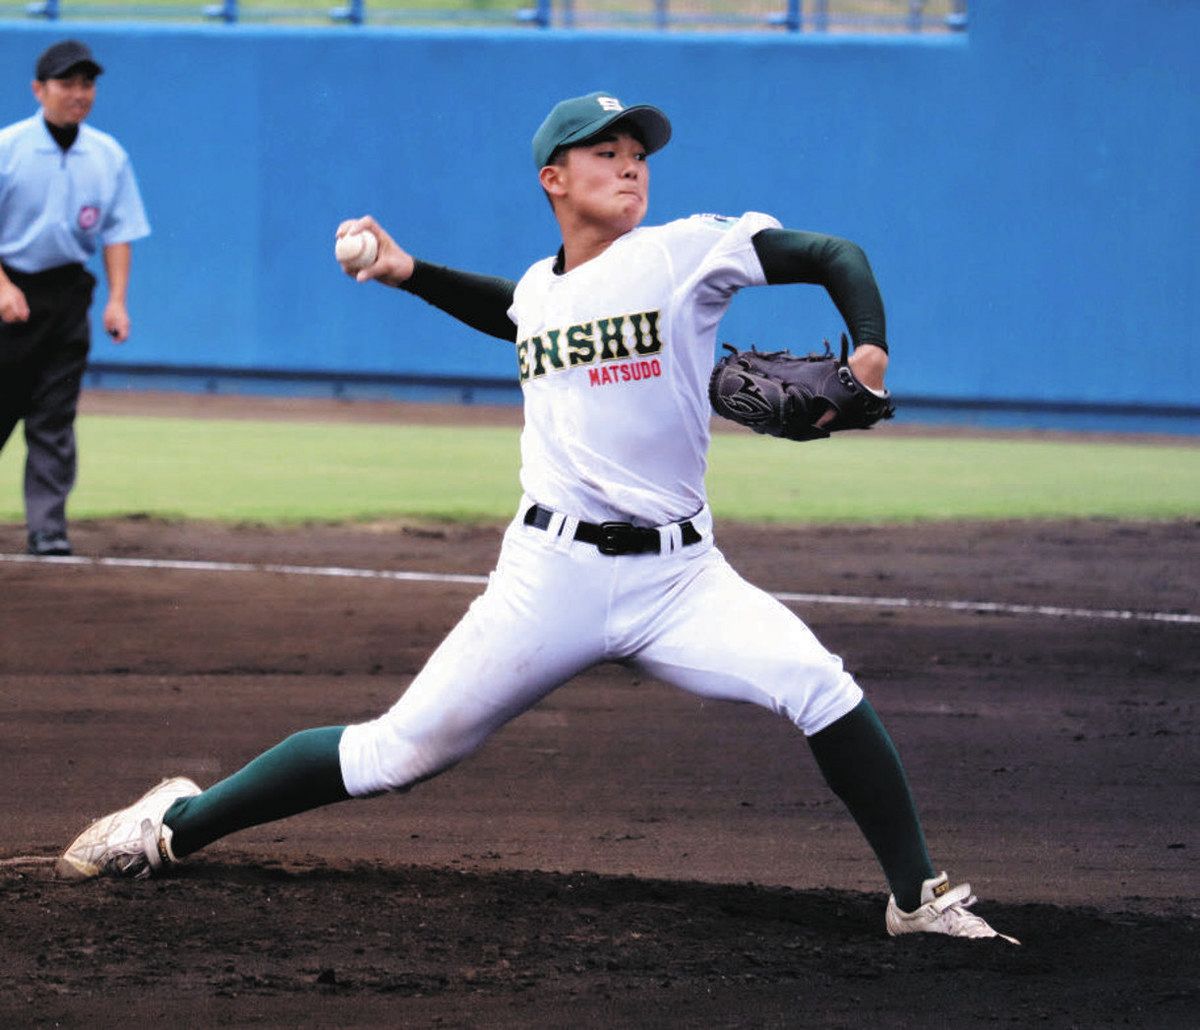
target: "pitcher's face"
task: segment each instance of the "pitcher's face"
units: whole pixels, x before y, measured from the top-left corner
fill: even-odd
[[[565,154],[552,190],[560,209],[564,206],[580,220],[608,227],[617,235],[623,235],[639,225],[645,216],[648,204],[649,170],[645,146],[635,137],[627,132],[618,131],[587,144],[569,149]]]

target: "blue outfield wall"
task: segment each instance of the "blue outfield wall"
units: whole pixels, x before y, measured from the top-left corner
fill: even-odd
[[[513,277],[557,246],[556,229],[532,169],[528,139],[554,100],[600,88],[661,106],[672,116],[676,139],[653,160],[652,222],[702,211],[768,210],[786,225],[845,235],[864,245],[883,288],[894,355],[889,385],[901,397],[969,406],[1079,403],[1117,410],[1152,401],[1196,421],[1200,408],[1195,332],[1200,319],[1200,61],[1200,5],[1190,0],[972,0],[970,32],[943,36],[708,35],[511,31],[0,23],[0,125],[35,111],[27,86],[34,58],[47,43],[70,34],[86,38],[107,67],[91,122],[118,137],[132,154],[155,232],[135,247],[131,341],[119,348],[98,337],[92,360],[121,366],[203,366],[280,373],[280,389],[306,389],[291,377],[331,371],[364,388],[376,376],[516,381],[512,347],[474,333],[411,297],[343,277],[332,257],[333,230],[342,218],[372,212],[413,252],[432,261]],[[795,286],[744,291],[724,321],[722,339],[805,349],[841,331],[840,319],[821,289]]]

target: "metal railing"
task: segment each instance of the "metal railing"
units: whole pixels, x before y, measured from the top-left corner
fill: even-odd
[[[292,0],[223,0],[207,4],[134,0],[128,3],[79,0],[36,0],[24,5],[0,5],[0,18],[17,16],[50,20],[103,20],[118,19],[238,22],[337,23],[361,26],[374,24],[526,26],[536,28],[589,29],[617,28],[650,31],[689,31],[884,32],[964,31],[967,26],[967,0],[423,0],[349,0],[342,6],[327,8],[321,0],[306,4]]]

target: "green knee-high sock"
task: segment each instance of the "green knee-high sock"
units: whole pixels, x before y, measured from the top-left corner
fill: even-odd
[[[847,807],[878,858],[898,905],[907,912],[919,907],[922,881],[935,875],[916,808],[898,752],[873,707],[864,699],[854,710],[807,739],[827,784]]]
[[[235,773],[196,796],[177,800],[166,812],[164,821],[172,831],[171,849],[177,857],[181,857],[235,831],[279,819],[327,804],[348,799],[341,772],[338,747],[344,726],[334,726],[298,732],[259,756]]]

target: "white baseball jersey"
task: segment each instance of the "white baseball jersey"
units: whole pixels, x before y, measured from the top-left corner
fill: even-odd
[[[525,400],[521,484],[526,494],[546,506],[589,521],[624,520],[646,525],[669,523],[695,514],[705,503],[704,481],[711,409],[707,393],[718,325],[735,292],[766,281],[752,242],[753,234],[780,224],[768,215],[750,212],[737,219],[701,214],[660,226],[635,229],[613,243],[603,254],[564,274],[555,274],[553,257],[534,264],[518,283],[509,315],[517,326],[517,352]]]

